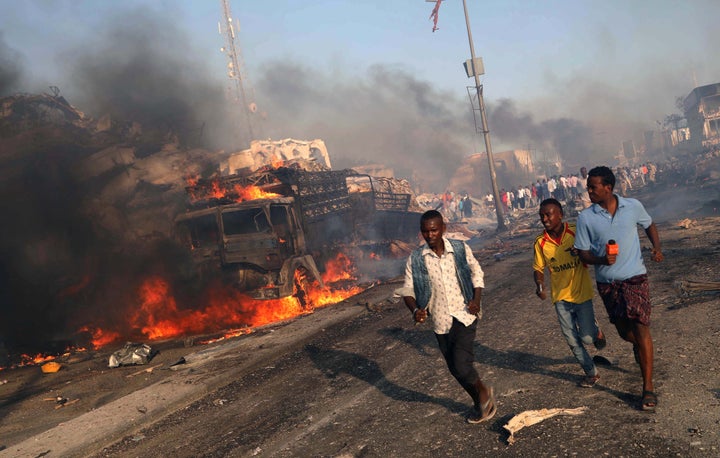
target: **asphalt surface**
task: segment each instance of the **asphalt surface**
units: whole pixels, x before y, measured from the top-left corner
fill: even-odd
[[[85,456],[121,438],[126,434],[153,423],[186,406],[237,378],[239,373],[250,371],[263,362],[276,358],[302,344],[325,326],[332,326],[362,313],[366,308],[355,301],[339,306],[317,310],[313,315],[305,316],[295,320],[266,327],[246,336],[208,348],[162,351],[159,356],[150,361],[147,367],[155,367],[162,359],[166,362],[164,369],[157,369],[147,374],[145,385],[102,406],[72,417],[49,429],[13,445],[0,444],[6,448],[0,451],[0,457],[23,457],[54,456],[58,457]],[[121,380],[144,369],[141,365],[121,368],[113,378]],[[53,386],[45,395],[52,395],[58,387]],[[41,393],[35,393],[35,404],[39,403]],[[55,413],[45,402],[45,412]],[[183,358],[184,363],[169,367]],[[71,405],[62,410],[71,410]],[[90,385],[98,382],[90,380]]]

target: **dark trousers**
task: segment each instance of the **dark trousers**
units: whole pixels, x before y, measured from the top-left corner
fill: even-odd
[[[479,393],[476,385],[479,380],[479,376],[474,366],[474,341],[476,333],[477,323],[476,319],[470,326],[466,326],[453,317],[453,323],[448,334],[435,334],[442,354],[452,375],[468,393],[472,397],[476,404],[479,402]]]

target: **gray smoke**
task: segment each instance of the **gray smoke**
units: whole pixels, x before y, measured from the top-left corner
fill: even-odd
[[[0,96],[6,96],[18,90],[20,86],[20,82],[23,74],[22,65],[22,59],[20,54],[9,47],[5,42],[2,32],[0,30]]]
[[[149,9],[141,8],[117,14],[100,31],[96,41],[90,47],[85,43],[66,52],[65,62],[73,103],[96,116],[107,114],[122,122],[139,122],[143,127],[180,135],[182,139],[199,141],[206,146],[221,147],[232,135],[221,135],[231,129],[231,121],[226,114],[227,109],[223,86],[209,69],[208,53],[195,48],[192,38],[159,12]]]
[[[397,176],[409,178],[415,176],[442,189],[464,157],[471,153],[472,122],[469,106],[449,93],[441,91],[428,82],[419,80],[401,70],[388,66],[374,65],[363,75],[340,78],[300,64],[285,61],[265,63],[257,84],[262,110],[267,112],[266,133],[269,137],[321,138],[326,142],[334,167],[341,168],[373,163],[393,167]]]
[[[369,163],[379,163],[393,168],[399,176],[414,179],[416,185],[429,184],[432,191],[441,191],[466,156],[485,149],[481,134],[476,134],[469,100],[451,92],[439,90],[429,82],[420,80],[402,70],[389,66],[375,65],[364,75],[341,78],[295,63],[283,62],[266,63],[259,78],[259,99],[267,113],[266,127],[269,134],[275,137],[321,138],[325,140],[335,166],[351,166]],[[523,113],[512,99],[503,99],[495,103],[487,103],[488,121],[495,152],[526,147],[555,154],[574,164],[597,159],[598,146],[591,127],[583,121],[566,117],[538,120],[528,111]]]
[[[491,132],[500,139],[507,141],[514,140],[518,146],[529,145],[534,149],[549,152],[556,152],[561,158],[574,164],[579,163],[584,164],[596,159],[592,157],[594,142],[592,128],[579,120],[567,118],[552,119],[536,121],[531,113],[519,113],[515,101],[508,99],[502,99],[496,104],[491,105],[488,110],[490,119],[492,119]]]

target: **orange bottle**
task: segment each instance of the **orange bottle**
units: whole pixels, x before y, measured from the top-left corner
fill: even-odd
[[[619,251],[619,247],[613,239],[611,239],[607,242],[606,247],[606,254],[609,255],[618,255]]]

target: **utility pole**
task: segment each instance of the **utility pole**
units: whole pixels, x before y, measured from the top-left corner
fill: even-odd
[[[500,197],[496,179],[496,175],[489,131],[483,95],[483,87],[480,83],[479,77],[484,71],[481,58],[476,59],[466,1],[467,0],[463,0],[463,5],[467,31],[471,55],[471,60],[465,63],[466,69],[468,76],[474,76],[475,86],[478,102],[478,109],[480,113],[481,123],[481,127],[484,138],[493,193],[497,220],[497,232],[508,230],[504,223],[504,218],[502,210],[502,203]],[[473,111],[476,107],[473,103]]]
[[[240,55],[235,44],[236,36],[229,4],[229,0],[221,0],[221,4],[223,11],[223,20],[219,25],[219,33],[224,36],[226,44],[221,50],[228,56],[228,77],[234,82],[234,97],[236,101],[240,103],[243,114],[246,119],[247,129],[249,136],[248,141],[253,141],[255,134],[253,128],[253,115],[257,110],[257,106],[254,102],[249,101],[245,91],[242,62]]]

